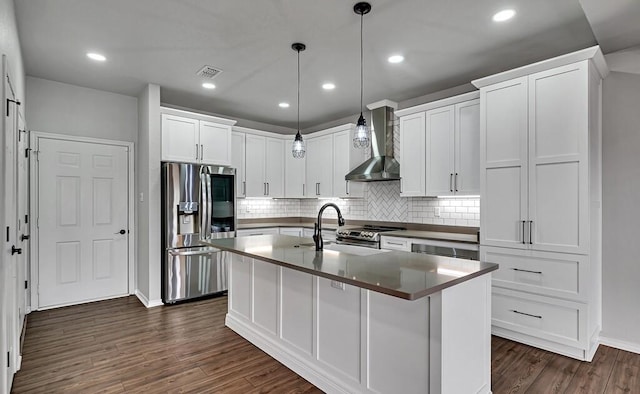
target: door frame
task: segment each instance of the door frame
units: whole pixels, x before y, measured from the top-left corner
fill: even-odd
[[[30,311],[39,310],[39,252],[38,248],[39,240],[39,228],[38,224],[39,214],[38,163],[39,139],[50,139],[66,141],[91,143],[124,147],[128,148],[128,164],[127,179],[128,190],[127,207],[129,235],[128,258],[128,292],[131,296],[135,291],[137,261],[135,259],[137,246],[136,242],[135,213],[135,151],[133,142],[69,135],[36,131],[30,131],[30,162],[29,171],[31,219],[29,223],[32,240],[30,244],[30,262],[31,302]],[[57,305],[60,307],[65,305]]]

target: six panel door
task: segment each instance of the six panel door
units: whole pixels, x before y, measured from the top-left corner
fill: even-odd
[[[39,306],[43,308],[78,303],[124,295],[128,294],[128,147],[40,138],[39,143],[38,187],[39,191]]]

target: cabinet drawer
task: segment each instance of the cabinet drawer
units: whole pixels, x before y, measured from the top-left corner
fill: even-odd
[[[587,301],[586,276],[588,272],[588,256],[545,252],[512,250],[501,248],[482,247],[480,260],[499,264],[501,268],[493,273],[493,285],[503,287],[545,295],[579,301]]]
[[[381,248],[384,249],[406,251],[411,252],[411,240],[409,239],[394,237],[384,237],[384,235],[381,239]]]
[[[574,302],[566,301],[509,290],[494,287],[492,293],[492,325],[555,342],[577,347],[586,347],[586,305]]]
[[[279,233],[279,228],[275,227],[276,228],[263,228],[247,229],[237,230],[236,234],[237,234],[238,237],[244,236],[265,235],[278,235]]]

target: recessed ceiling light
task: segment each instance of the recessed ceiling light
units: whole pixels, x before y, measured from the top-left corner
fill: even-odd
[[[203,83],[202,86],[203,88],[210,89],[214,89],[216,87],[215,84],[211,83]]]
[[[93,60],[102,62],[106,61],[106,57],[104,55],[97,53],[91,53],[91,52],[86,54],[88,58],[89,58]]]
[[[327,90],[331,90],[335,89],[335,84],[331,83],[324,83],[322,86],[323,89]]]
[[[511,9],[506,9],[500,11],[493,15],[493,21],[496,22],[503,22],[508,20],[514,17],[516,13],[515,10]]]
[[[393,55],[388,58],[388,62],[393,63],[399,63],[403,62],[404,58],[402,55]]]
[[[286,102],[281,102],[280,104],[279,102],[279,107],[284,108],[289,108],[290,106],[290,104]]]

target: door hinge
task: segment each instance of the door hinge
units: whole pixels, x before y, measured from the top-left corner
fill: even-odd
[[[28,281],[26,280],[24,281],[24,285],[25,287],[23,288],[28,289]]]
[[[26,214],[25,217],[25,224],[28,224],[29,223],[28,218],[28,214]]]
[[[7,98],[6,109],[6,115],[8,118],[9,114],[9,107],[11,102],[12,102],[19,106],[22,103],[18,102],[20,101],[14,100]]]
[[[9,242],[10,240],[10,228],[8,225],[6,228],[6,241]]]
[[[10,366],[10,352],[7,352],[7,368],[11,367]]]

